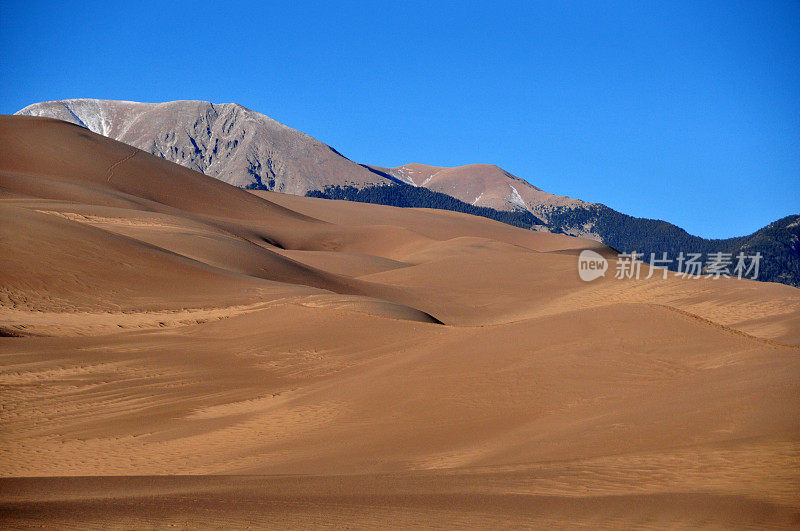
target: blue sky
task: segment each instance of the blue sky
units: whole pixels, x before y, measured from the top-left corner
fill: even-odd
[[[665,219],[706,238],[747,234],[775,219],[800,210],[800,1],[624,2],[322,2],[80,2],[73,3],[0,1],[0,113],[11,113],[35,101],[80,97],[151,101],[190,99],[240,103],[323,140],[354,160],[390,167],[413,161],[448,167],[476,162],[494,163],[548,191],[606,204],[631,215]]]

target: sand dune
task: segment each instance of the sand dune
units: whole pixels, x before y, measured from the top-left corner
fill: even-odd
[[[98,527],[209,526],[516,526],[788,527],[800,525],[800,424],[797,409],[800,371],[800,290],[782,285],[722,279],[579,280],[575,255],[585,247],[613,256],[598,242],[524,230],[457,213],[329,201],[264,192],[249,193],[61,121],[24,117],[2,117],[0,121],[0,491],[0,518],[5,526]]]

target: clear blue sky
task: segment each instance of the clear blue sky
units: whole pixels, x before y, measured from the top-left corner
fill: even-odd
[[[724,237],[748,233],[784,215],[800,212],[800,1],[583,2],[560,0],[545,2],[342,2],[75,2],[71,8],[59,2],[0,1],[0,113],[11,113],[35,101],[81,97],[152,101],[191,99],[240,103],[327,142],[354,160],[386,166],[415,162],[449,166],[480,162],[496,164],[550,192],[603,203],[629,214],[668,220],[704,237]]]

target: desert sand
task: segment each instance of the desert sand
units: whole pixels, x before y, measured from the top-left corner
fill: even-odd
[[[0,130],[0,523],[5,527],[152,527],[465,526],[797,527],[800,523],[800,290],[784,285],[732,279],[669,279],[580,281],[576,268],[579,250],[591,248],[613,259],[613,251],[594,241],[520,229],[465,214],[321,200],[266,192],[248,192],[65,122],[35,117],[1,117]]]

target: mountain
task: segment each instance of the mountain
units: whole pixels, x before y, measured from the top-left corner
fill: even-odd
[[[679,227],[665,221],[632,217],[618,212],[603,205],[592,205],[576,209],[557,208],[549,213],[548,226],[552,232],[573,233],[575,227],[591,227],[591,231],[601,241],[621,252],[644,254],[643,260],[649,261],[653,252],[658,258],[665,252],[671,260],[683,253],[699,253],[705,256],[715,253],[754,255],[758,252],[762,257],[758,279],[763,281],[778,282],[800,287],[800,215],[790,215],[774,222],[750,235],[725,239],[707,239],[691,235]]]
[[[328,145],[263,115],[236,104],[216,104],[199,101],[178,101],[162,103],[144,103],[90,99],[72,99],[37,103],[26,107],[15,114],[55,118],[80,125],[94,132],[117,140],[242,188],[271,190],[298,195],[337,186],[365,187],[406,183],[449,195],[471,205],[503,211],[529,210],[536,217],[553,206],[580,205],[584,202],[549,194],[493,165],[477,164],[455,168],[442,168],[411,163],[397,168],[383,168],[353,162]]]
[[[474,164],[451,168],[412,163],[393,168],[374,168],[390,175],[407,184],[428,189],[449,195],[472,205],[507,211],[526,210],[537,216],[546,217],[548,212],[554,207],[579,207],[587,204],[582,201],[548,193],[493,164]]]
[[[521,227],[598,240],[622,252],[638,252],[648,259],[652,253],[674,257],[681,253],[763,253],[763,261],[758,280],[779,282],[800,287],[800,255],[797,225],[789,218],[778,221],[749,236],[720,240],[695,237],[669,222],[629,216],[603,205],[548,193],[492,164],[474,164],[450,168],[413,163],[391,168],[355,163],[331,147],[264,115],[235,104],[215,104],[197,101],[181,101],[162,103],[142,103],[85,99],[36,103],[21,110],[16,114],[55,118],[70,122],[242,188],[268,190],[299,195],[410,207],[438,208],[479,215]]]
[[[37,103],[26,107],[15,114],[55,118],[77,124],[94,132],[133,146],[160,157],[242,188],[265,189],[300,195],[332,185],[349,185],[360,186],[392,183],[392,178],[378,174],[344,157],[331,147],[264,115],[232,103],[220,104],[198,101],[178,101],[162,103],[149,103],[88,99],[74,99]]]

